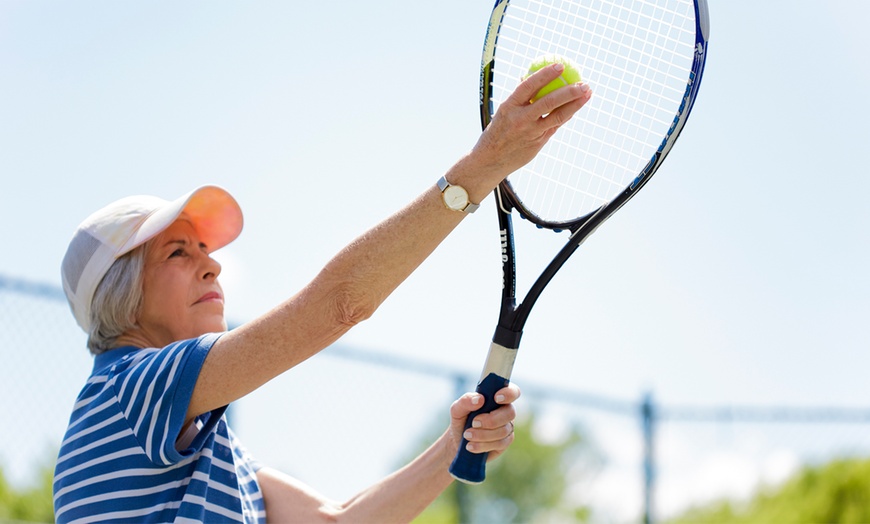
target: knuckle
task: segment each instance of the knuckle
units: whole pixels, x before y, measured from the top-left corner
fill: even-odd
[[[553,124],[557,127],[561,126],[567,121],[566,117],[563,112],[556,111],[549,114],[547,118],[549,124]]]

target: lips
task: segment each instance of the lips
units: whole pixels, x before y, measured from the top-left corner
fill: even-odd
[[[198,299],[195,303],[197,304],[207,302],[218,302],[223,303],[223,298],[221,294],[215,291],[207,293]]]

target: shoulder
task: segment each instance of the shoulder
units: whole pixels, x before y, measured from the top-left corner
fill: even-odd
[[[111,377],[131,372],[144,372],[155,373],[170,370],[189,361],[200,365],[217,339],[223,334],[215,333],[191,339],[176,342],[161,348],[119,348],[98,356],[95,365],[92,377],[103,375]]]

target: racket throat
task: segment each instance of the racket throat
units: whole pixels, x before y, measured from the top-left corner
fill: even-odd
[[[516,331],[511,328],[503,327],[505,326],[498,325],[493,336],[493,344],[506,348],[516,350],[518,349],[523,332],[522,330]]]

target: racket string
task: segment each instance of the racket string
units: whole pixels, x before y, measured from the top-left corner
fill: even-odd
[[[630,0],[554,1],[512,0],[501,22],[494,58],[492,96],[494,110],[507,97],[526,74],[530,61],[543,54],[559,54],[567,56],[580,64],[582,77],[593,86],[594,96],[582,113],[560,129],[534,161],[509,177],[509,184],[525,208],[546,221],[563,222],[583,216],[615,197],[646,165],[673,121],[683,95],[693,60],[695,29],[693,3],[689,0]]]

